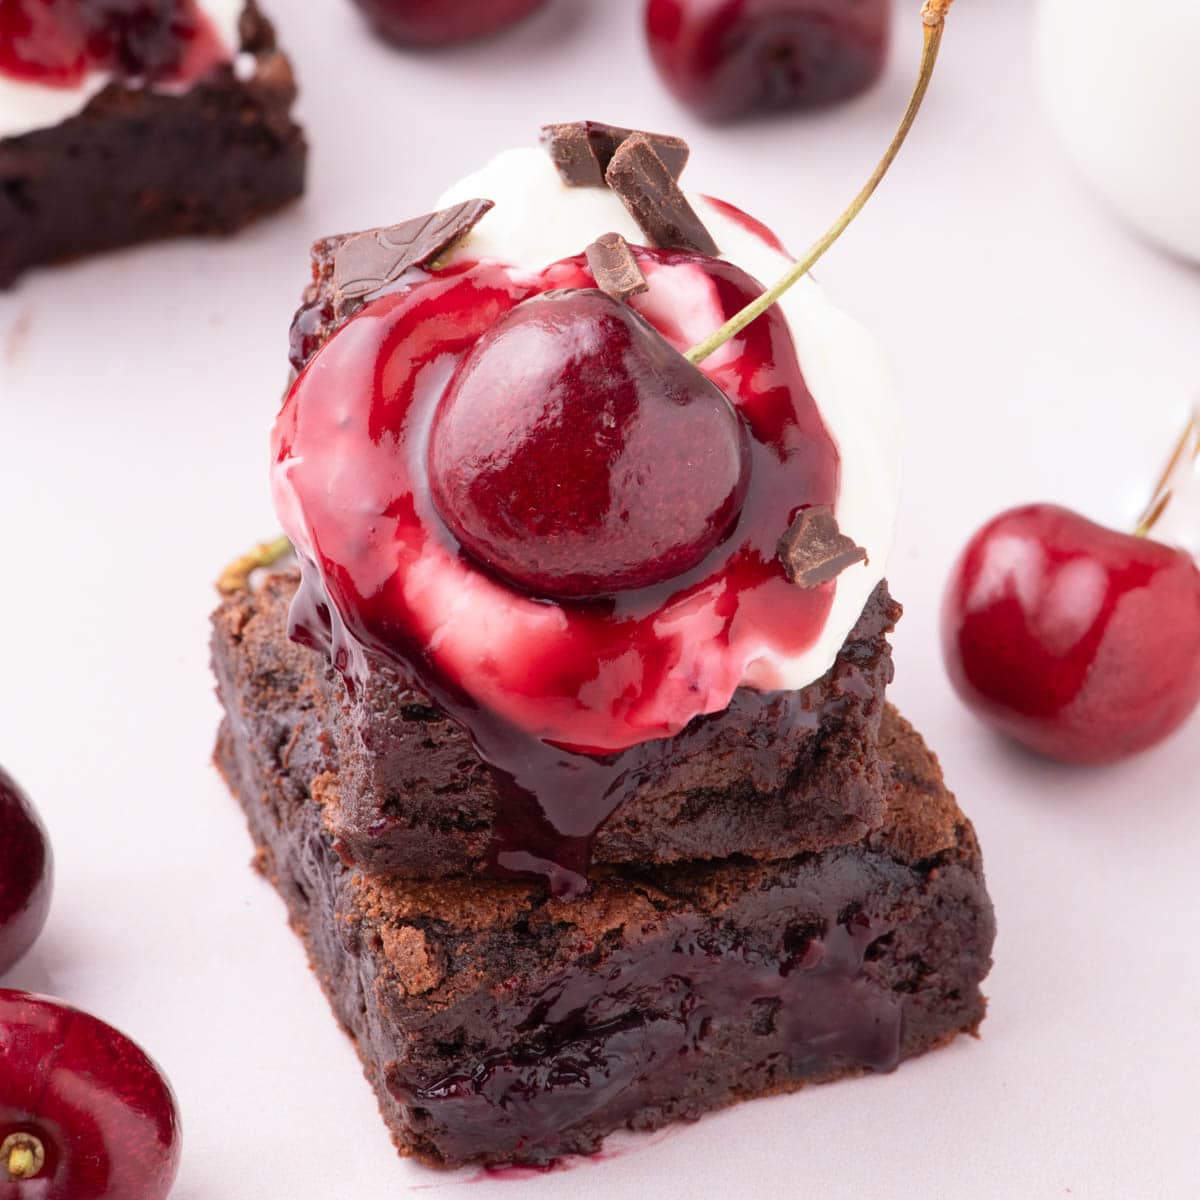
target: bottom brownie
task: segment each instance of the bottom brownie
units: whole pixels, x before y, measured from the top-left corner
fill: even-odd
[[[747,860],[600,871],[583,899],[566,903],[524,884],[465,880],[418,883],[354,873],[336,855],[320,818],[324,754],[308,721],[292,726],[288,716],[307,703],[283,658],[255,682],[258,703],[276,703],[275,737],[250,736],[237,717],[222,724],[216,760],[248,816],[261,868],[280,891],[335,1012],[357,1047],[399,1151],[438,1165],[546,1162],[562,1154],[594,1151],[604,1135],[620,1127],[650,1129],[743,1099],[870,1070],[883,1070],[978,1026],[986,1008],[978,986],[989,968],[994,926],[974,833],[944,785],[935,758],[894,709],[885,716],[882,739],[895,781],[886,827],[856,845],[764,864]],[[228,713],[238,713],[237,696],[223,696]]]

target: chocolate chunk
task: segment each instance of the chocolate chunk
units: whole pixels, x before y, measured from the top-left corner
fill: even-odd
[[[362,302],[396,280],[409,268],[426,265],[470,230],[494,206],[491,200],[473,199],[434,213],[415,218],[396,225],[351,236],[336,249],[332,282],[335,290],[335,308],[338,312]]]
[[[624,301],[647,290],[648,285],[635,256],[625,239],[616,233],[606,233],[586,248],[586,256],[588,265],[599,288],[610,296],[620,301]]]
[[[690,205],[649,139],[641,134],[635,134],[622,143],[614,154],[606,172],[607,184],[621,199],[653,246],[690,250],[714,256],[720,252],[711,236]]]
[[[540,138],[551,157],[563,181],[570,186],[606,186],[605,173],[615,153],[622,143],[635,134],[648,139],[674,180],[678,180],[688,160],[689,150],[687,143],[678,137],[632,130],[592,121],[543,125]]]
[[[852,564],[868,561],[866,551],[839,530],[832,508],[825,504],[802,510],[778,544],[778,552],[790,581],[802,587],[816,587],[831,581]]]

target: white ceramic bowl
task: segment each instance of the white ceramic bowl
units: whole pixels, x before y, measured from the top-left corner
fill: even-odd
[[[1068,150],[1086,176],[1124,219],[1142,234],[1177,255],[1200,262],[1200,0],[1041,0],[1036,37],[1037,70],[1048,107]]]

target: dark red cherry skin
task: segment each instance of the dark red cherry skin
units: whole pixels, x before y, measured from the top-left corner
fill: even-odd
[[[45,830],[28,798],[8,774],[0,768],[0,976],[13,966],[31,947],[43,928],[49,910],[52,888],[53,866],[51,849]]]
[[[747,428],[724,393],[628,306],[593,288],[546,293],[520,303],[486,332],[461,362],[435,414],[429,441],[429,477],[434,506],[462,545],[496,574],[539,596],[568,599],[608,595],[664,582],[696,566],[724,538],[740,511],[748,487],[750,452]]]
[[[401,46],[434,47],[483,38],[502,31],[543,6],[548,0],[354,0],[374,27],[386,39]]]
[[[0,988],[0,1146],[13,1134],[32,1134],[45,1150],[44,1164],[34,1178],[12,1179],[6,1157],[0,1157],[0,1200],[166,1200],[177,1172],[180,1152],[180,1126],[173,1092],[157,1067],[133,1041],[99,1019],[51,998]]]
[[[890,38],[891,0],[647,0],[645,24],[652,61],[664,82],[680,102],[705,120],[722,121],[757,112],[820,107],[861,93],[877,80],[885,64]]]
[[[1157,743],[1179,726],[1200,702],[1200,569],[1186,552],[1154,541],[1114,531],[1057,505],[1037,504],[1006,511],[983,527],[970,541],[950,576],[942,611],[942,647],[951,679],[961,697],[986,723],[1049,758],[1075,763],[1102,763],[1122,759]]]

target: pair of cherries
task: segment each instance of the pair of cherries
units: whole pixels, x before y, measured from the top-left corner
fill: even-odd
[[[169,1084],[148,1056],[131,1040],[99,1019],[52,999],[0,987],[0,1200],[165,1200],[177,1172],[180,1149],[178,1111]],[[0,976],[31,948],[48,915],[53,877],[52,855],[45,830],[27,797],[5,772],[0,769]]]
[[[680,102],[706,120],[725,120],[752,112],[820,106],[855,95],[870,86],[881,74],[890,40],[891,0],[646,0],[645,28],[652,61],[661,78]],[[439,46],[492,35],[543,7],[548,0],[355,0],[377,30],[391,41],[408,46]]]

